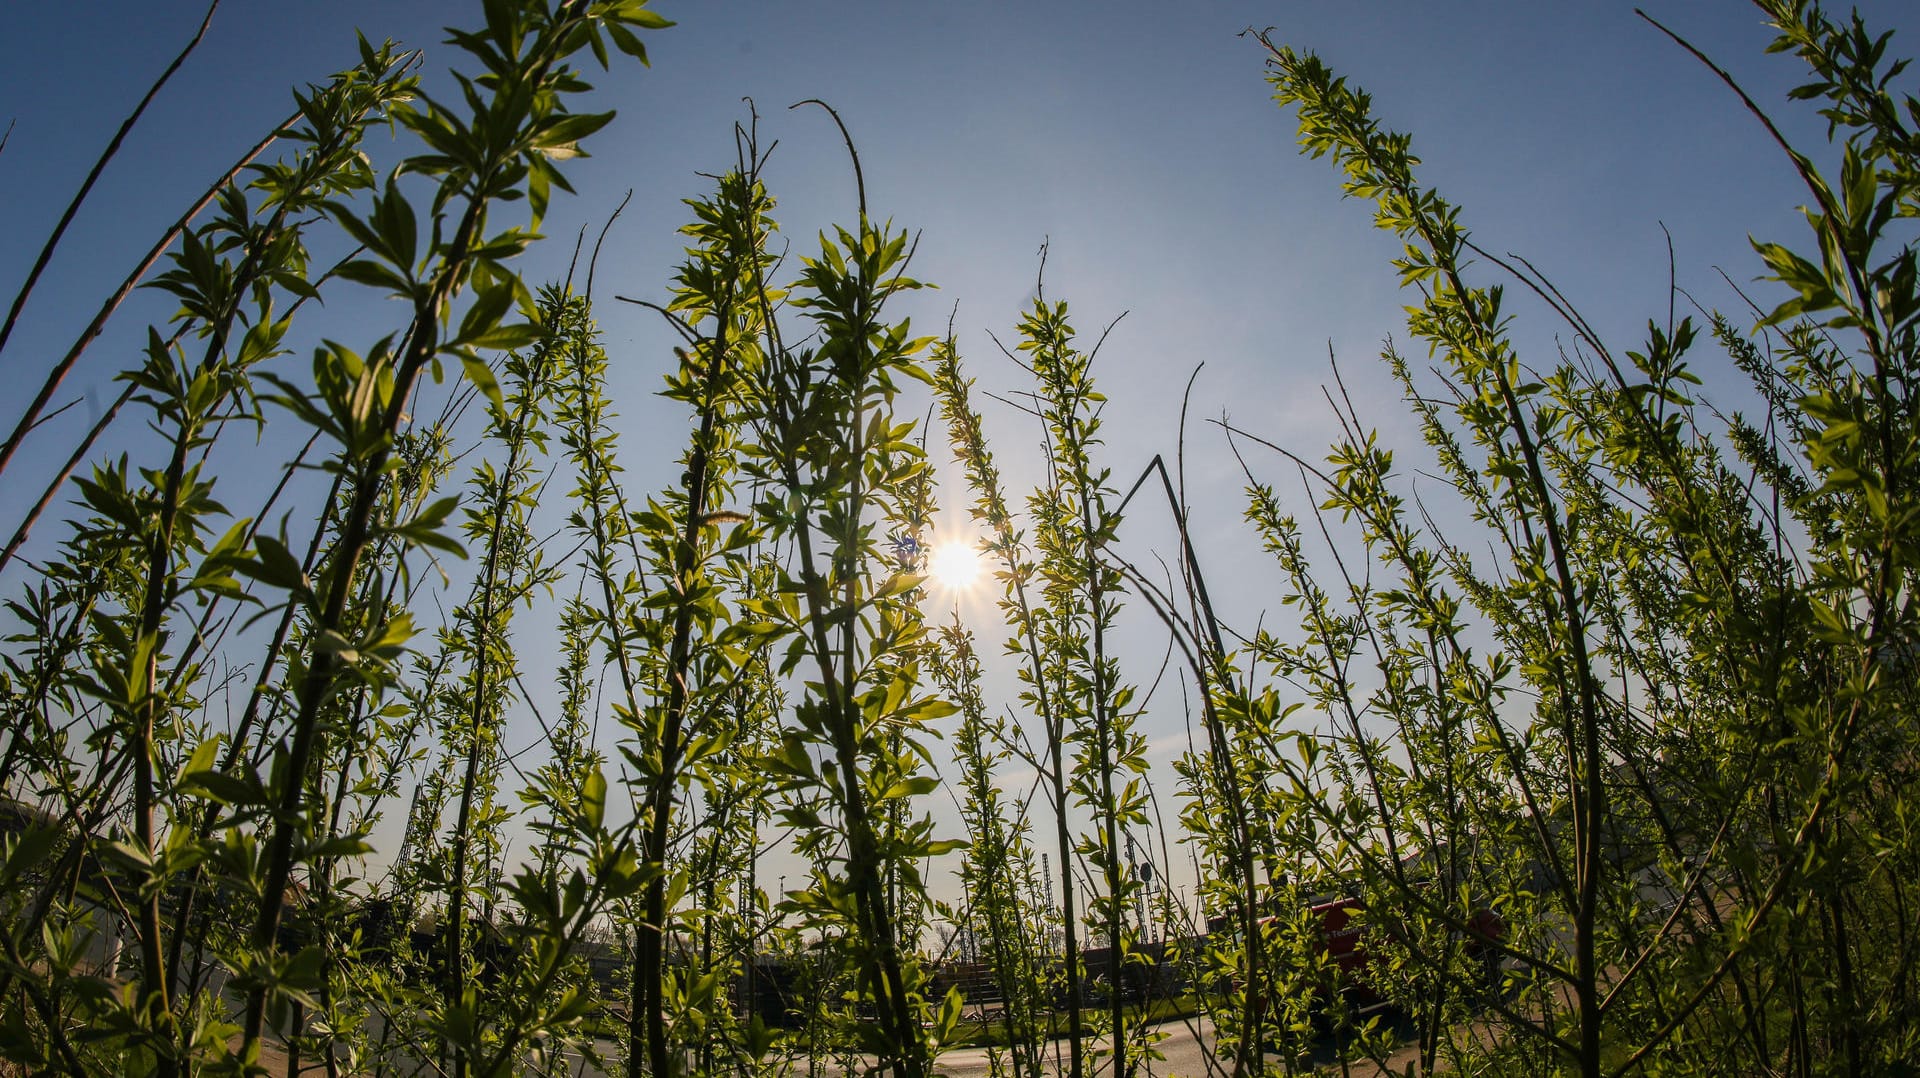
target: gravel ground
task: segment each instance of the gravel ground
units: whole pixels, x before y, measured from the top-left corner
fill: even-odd
[[[1162,1023],[1155,1029],[1163,1035],[1156,1047],[1164,1058],[1145,1062],[1134,1072],[1141,1078],[1208,1078],[1208,1048],[1214,1032],[1210,1022],[1201,1018]],[[990,1072],[987,1048],[962,1048],[942,1053],[935,1066],[942,1078],[985,1078]],[[1371,1061],[1355,1062],[1346,1073],[1354,1078],[1373,1078],[1386,1074],[1401,1074],[1417,1057],[1417,1046],[1411,1042],[1411,1029],[1403,1032],[1403,1046],[1387,1058],[1384,1070]],[[846,1071],[829,1062],[811,1072],[805,1060],[796,1060],[787,1078],[849,1078],[862,1072]],[[1308,1063],[1320,1067],[1326,1074],[1340,1074],[1332,1040],[1322,1037]],[[282,1046],[270,1042],[263,1045],[261,1062],[272,1075],[284,1075],[287,1066]],[[624,1078],[616,1072],[613,1077],[575,1057],[566,1072],[567,1078]],[[1066,1074],[1065,1042],[1055,1042],[1052,1055],[1057,1055],[1056,1067],[1049,1072],[1057,1076]],[[1101,1060],[1088,1070],[1089,1078],[1111,1075],[1110,1061]],[[620,1046],[610,1041],[601,1043],[600,1050],[610,1062],[618,1059]],[[1217,1078],[1230,1073],[1231,1061],[1224,1061],[1210,1073]],[[414,1072],[421,1075],[437,1075],[437,1068],[421,1067]]]

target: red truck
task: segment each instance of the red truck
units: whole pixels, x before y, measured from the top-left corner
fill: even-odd
[[[1360,899],[1352,897],[1325,897],[1313,900],[1309,908],[1313,922],[1318,928],[1318,944],[1337,971],[1339,990],[1348,1007],[1357,1014],[1368,1014],[1388,1006],[1388,1001],[1374,988],[1368,969],[1372,959],[1367,947],[1367,931],[1393,931],[1391,924],[1367,925]],[[1500,955],[1495,944],[1506,936],[1506,922],[1491,909],[1479,909],[1468,919],[1463,936],[1467,956],[1490,977],[1497,972]]]
[[[1390,1002],[1375,988],[1369,970],[1373,957],[1367,945],[1369,934],[1394,931],[1393,924],[1377,918],[1368,923],[1361,900],[1351,896],[1327,895],[1308,899],[1308,921],[1315,929],[1315,945],[1328,960],[1334,972],[1339,996],[1351,1014],[1368,1015],[1386,1008]],[[1495,944],[1506,936],[1506,922],[1491,909],[1479,909],[1469,918],[1463,934],[1466,953],[1491,983],[1499,969],[1500,953]],[[1231,918],[1211,918],[1210,931],[1231,931]],[[1261,918],[1262,929],[1280,925],[1277,914]],[[1264,1000],[1256,999],[1255,1008],[1265,1013]]]

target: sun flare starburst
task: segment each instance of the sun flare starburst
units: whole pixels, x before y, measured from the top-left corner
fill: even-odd
[[[935,545],[928,555],[927,570],[932,582],[946,590],[956,592],[968,590],[977,582],[981,574],[980,553],[976,545],[968,542],[950,541]]]

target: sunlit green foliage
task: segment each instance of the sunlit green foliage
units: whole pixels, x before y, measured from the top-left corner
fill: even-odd
[[[1395,1053],[1417,1073],[1905,1073],[1917,1059],[1915,575],[1920,562],[1919,111],[1883,38],[1804,3],[1762,0],[1834,138],[1821,153],[1783,151],[1809,192],[1809,242],[1754,244],[1782,299],[1758,319],[1660,312],[1633,350],[1612,349],[1546,279],[1474,248],[1462,210],[1419,182],[1412,146],[1319,59],[1267,41],[1271,80],[1307,154],[1327,158],[1396,238],[1418,360],[1384,349],[1452,506],[1434,515],[1343,388],[1330,396],[1343,436],[1317,461],[1280,450],[1314,494],[1315,520],[1290,515],[1252,450],[1263,432],[1227,431],[1250,468],[1246,522],[1271,554],[1283,609],[1236,634],[1209,601],[1183,494],[1155,460],[1181,541],[1163,585],[1120,557],[1123,499],[1102,459],[1101,396],[1065,304],[1039,295],[1015,323],[1045,474],[1010,501],[955,340],[918,338],[900,310],[917,239],[859,205],[856,219],[783,256],[754,120],[736,131],[737,160],[686,206],[685,258],[655,310],[682,344],[653,362],[689,425],[684,451],[654,463],[624,458],[592,296],[514,273],[572,159],[613,115],[568,110],[589,87],[572,64],[646,55],[639,33],[669,25],[640,0],[486,0],[480,30],[451,32],[464,69],[435,97],[410,53],[363,41],[357,67],[300,94],[282,154],[221,185],[150,283],[180,305],[120,376],[148,434],[74,478],[62,539],[36,563],[14,560],[44,498],[0,557],[10,592],[0,715],[0,1057],[11,1074],[552,1074],[586,1063],[630,1075],[773,1074],[830,1064],[922,1078],[969,1023],[927,945],[962,931],[999,1001],[995,1075],[1142,1073],[1157,1051],[1123,988],[1177,977],[1209,1019],[1212,1064],[1239,1077]],[[1134,613],[1158,615],[1194,700],[1191,749],[1174,766],[1182,835],[1202,873],[1194,922],[1161,952],[1144,937],[1132,843],[1160,831],[1135,667],[1114,638]],[[938,490],[918,411],[932,395],[998,580],[1000,625],[928,625],[925,570]],[[1569,352],[1526,356],[1499,273],[1560,319]],[[320,298],[355,287],[400,301],[392,326],[321,324]],[[1744,410],[1715,411],[1700,388],[1709,361],[1751,382]],[[223,469],[240,442],[274,454],[263,493]],[[376,124],[399,130],[411,155],[381,165],[363,136]],[[975,648],[999,635],[1015,672],[996,686]],[[760,867],[776,846],[806,867],[780,887]],[[1361,962],[1334,952],[1331,913],[1349,917]],[[320,235],[353,251],[328,270],[309,264]],[[937,822],[944,780],[960,820]]]

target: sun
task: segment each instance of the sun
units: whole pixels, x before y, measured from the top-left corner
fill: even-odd
[[[948,541],[937,544],[928,554],[927,571],[933,582],[947,591],[958,592],[970,589],[978,580],[981,574],[980,552],[974,543],[960,541]]]

